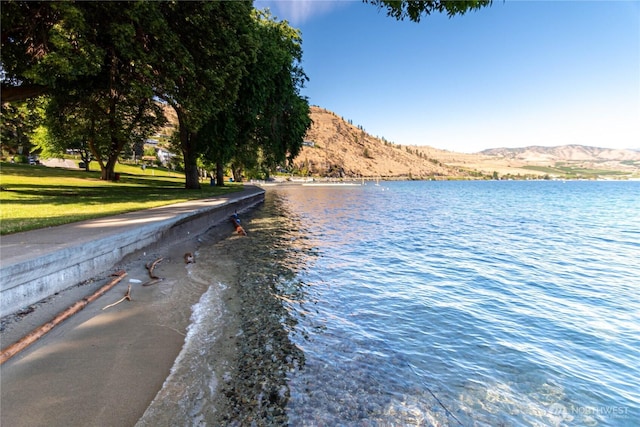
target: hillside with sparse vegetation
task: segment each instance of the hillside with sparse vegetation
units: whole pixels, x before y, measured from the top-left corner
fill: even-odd
[[[610,178],[625,179],[640,176],[640,152],[629,150],[612,150],[581,146],[508,148],[489,150],[474,154],[458,153],[426,146],[412,146],[393,143],[382,137],[372,136],[362,127],[326,109],[316,106],[311,106],[312,125],[306,135],[304,146],[299,155],[294,159],[292,173],[303,176],[343,178],[418,179],[523,179],[554,178]]]

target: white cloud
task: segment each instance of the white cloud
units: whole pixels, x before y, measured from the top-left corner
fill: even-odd
[[[326,0],[256,0],[253,5],[258,9],[269,8],[276,17],[281,20],[286,20],[293,25],[299,25],[305,23],[311,18],[326,14],[338,8],[347,3],[346,1]]]

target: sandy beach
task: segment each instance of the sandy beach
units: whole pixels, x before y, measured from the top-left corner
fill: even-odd
[[[0,424],[8,426],[134,426],[158,393],[183,345],[192,307],[208,287],[207,283],[196,284],[189,280],[190,269],[194,264],[185,264],[184,253],[193,253],[197,264],[197,249],[203,237],[193,230],[193,238],[176,242],[160,241],[123,259],[112,271],[123,270],[128,274],[116,286],[23,351],[0,366],[1,395],[0,402]],[[91,294],[114,278],[106,275],[68,289],[30,307],[21,313],[3,318],[0,338],[3,349],[81,299]],[[223,222],[206,232],[206,244],[237,238],[230,223]],[[233,264],[219,270],[220,277],[212,277],[211,281],[231,282],[234,271]],[[149,286],[142,285],[150,281],[149,272],[145,266],[160,258],[153,272],[164,280]],[[105,307],[121,299],[127,292],[129,285],[131,298],[109,308]],[[225,309],[233,317],[233,305]],[[225,353],[225,347],[221,343],[220,352]]]

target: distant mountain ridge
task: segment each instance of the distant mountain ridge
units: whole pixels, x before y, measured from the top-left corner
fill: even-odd
[[[485,179],[498,177],[526,178],[562,176],[572,175],[571,169],[579,169],[591,178],[608,175],[627,176],[640,176],[640,151],[625,149],[618,150],[578,145],[569,145],[553,147],[534,146],[519,148],[495,148],[472,154],[449,151],[426,146],[402,145],[368,134],[364,128],[356,125],[333,112],[317,106],[310,106],[312,125],[306,135],[303,148],[293,162],[295,172],[304,175],[331,177],[352,177],[403,179]]]
[[[573,144],[552,147],[538,146],[530,146],[518,148],[494,148],[481,151],[480,154],[485,155],[502,157],[510,159],[515,159],[527,162],[557,162],[561,161],[576,162],[593,161],[591,162],[614,161],[640,161],[640,151],[636,151],[631,149],[614,149],[586,146]]]

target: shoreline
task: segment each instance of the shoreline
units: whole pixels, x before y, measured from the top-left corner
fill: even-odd
[[[231,249],[235,245],[236,239],[247,239],[234,233],[221,239],[206,233],[203,254],[198,250],[196,263],[189,265],[188,273],[191,286],[201,284],[196,293],[188,310],[190,317],[185,328],[184,340],[164,382],[135,424],[136,427],[165,425],[202,425],[203,420],[207,424],[208,419],[203,419],[203,407],[208,406],[217,414],[223,412],[223,384],[228,372],[234,372],[238,359],[239,323],[242,316],[236,285],[239,274],[239,264]],[[215,260],[204,254],[215,252]],[[206,362],[206,358],[214,358],[214,363]],[[194,377],[193,370],[198,370],[199,374]]]
[[[193,307],[208,288],[207,283],[195,283],[190,277],[191,264],[185,264],[184,253],[196,253],[204,238],[209,245],[233,238],[233,228],[229,222],[223,221],[204,231],[185,223],[192,237],[178,241],[165,237],[146,247],[124,257],[112,270],[124,270],[128,275],[109,291],[1,366],[0,424],[13,426],[134,425],[139,421],[166,381],[185,341]],[[31,305],[27,310],[3,317],[0,339],[3,349],[112,279],[106,273]],[[153,272],[164,280],[150,286],[141,286],[150,279],[145,265],[163,257]],[[126,293],[131,284],[131,299],[109,308],[103,308],[121,299]],[[214,280],[225,281],[235,273],[227,270]],[[233,321],[234,312],[230,310],[226,315]]]

